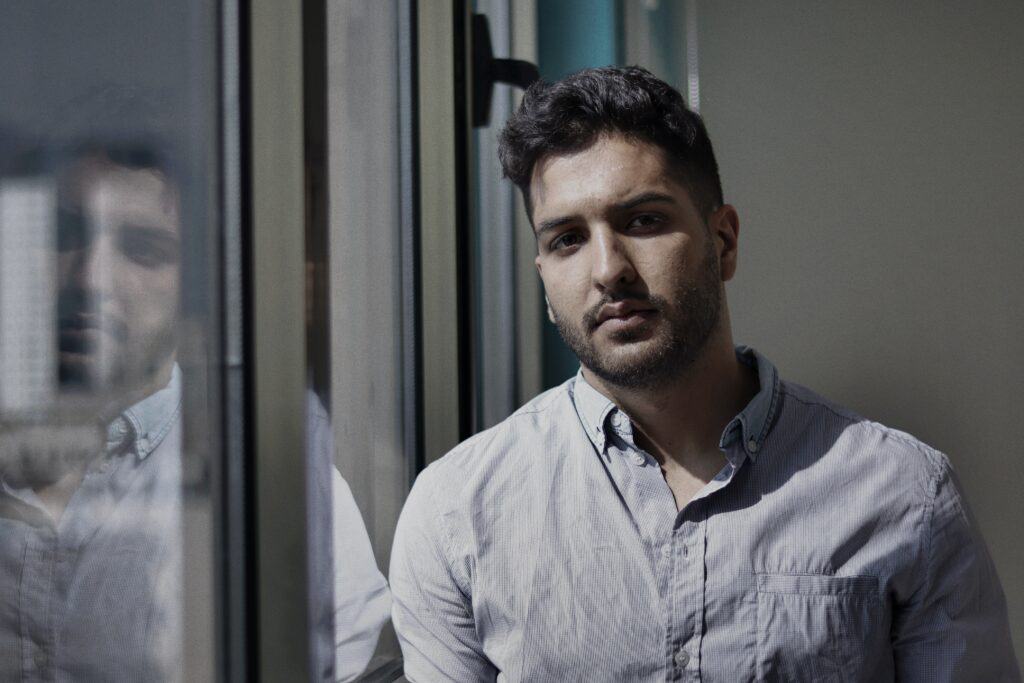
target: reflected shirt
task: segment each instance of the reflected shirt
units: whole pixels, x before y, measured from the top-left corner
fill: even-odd
[[[181,383],[180,370],[175,366],[169,385],[126,410],[108,426],[106,454],[92,462],[56,525],[31,489],[13,490],[4,483],[0,498],[0,681],[167,680],[180,668],[182,633],[182,600]]]
[[[391,601],[387,584],[376,563],[365,524],[349,487],[333,463],[334,445],[329,415],[315,393],[310,391],[307,396],[308,436],[307,489],[309,493],[310,524],[307,528],[311,595],[311,631],[313,638],[314,677],[320,680],[351,681],[362,673],[371,659],[380,633],[390,614]]]
[[[181,370],[175,365],[169,385],[126,410],[108,426],[106,453],[90,466],[56,525],[31,489],[12,489],[0,480],[0,681],[182,680],[183,674],[183,510],[182,477]],[[321,406],[310,404],[310,472],[317,475],[311,490],[310,536],[329,539],[310,558],[311,586],[324,586],[315,596],[311,626],[316,669],[329,680],[350,680],[368,663],[391,604],[387,586],[374,561],[366,531],[351,494],[331,460],[330,425]],[[204,509],[210,504],[205,496],[196,502]]]
[[[464,442],[419,475],[400,518],[390,568],[394,620],[409,681],[842,681],[1020,681],[1009,633],[1005,600],[991,560],[945,456],[908,435],[863,418],[781,378],[770,361],[742,346],[737,357],[756,370],[761,389],[724,430],[719,443],[727,464],[679,511],[656,461],[636,444],[631,419],[585,381],[582,373],[533,400],[502,423]]]

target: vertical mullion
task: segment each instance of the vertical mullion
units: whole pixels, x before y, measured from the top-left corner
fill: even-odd
[[[223,266],[220,297],[222,316],[221,350],[222,450],[216,490],[220,497],[220,510],[215,547],[218,559],[215,579],[220,608],[216,611],[218,642],[218,669],[225,680],[247,680],[256,651],[254,636],[256,629],[248,606],[254,595],[248,566],[254,561],[252,476],[244,456],[251,446],[247,421],[246,334],[248,304],[245,289],[247,244],[242,229],[245,200],[243,129],[248,90],[242,82],[245,24],[240,14],[238,0],[224,0],[218,4],[220,15],[219,68],[220,95],[219,100],[221,152],[220,159],[220,202],[221,220],[220,261]]]
[[[516,385],[514,405],[518,406],[541,392],[543,388],[543,369],[542,348],[544,309],[539,277],[533,261],[537,251],[533,230],[518,192],[510,188],[513,195],[513,221],[515,264],[514,268],[516,351]],[[516,0],[511,18],[511,57],[536,64],[538,60],[537,45],[537,0]],[[513,90],[512,111],[520,104],[522,92]]]
[[[458,237],[457,148],[455,63],[456,52],[463,48],[456,42],[454,25],[455,7],[464,3],[448,0],[444,2],[418,3],[416,27],[417,39],[417,115],[419,132],[420,264],[423,400],[423,445],[425,465],[438,458],[457,444],[465,422],[460,367],[467,362],[459,316]]]
[[[258,574],[259,678],[268,681],[310,679],[310,645],[306,522],[307,518],[305,416],[306,373],[305,308],[305,206],[303,38],[302,0],[253,0],[250,4],[251,128],[252,283],[253,321],[252,327]]]
[[[454,181],[455,251],[455,280],[456,324],[459,352],[457,360],[458,416],[458,440],[469,438],[474,432],[474,389],[477,364],[474,357],[480,351],[474,339],[472,313],[477,294],[474,289],[473,237],[471,233],[470,212],[471,198],[475,197],[476,191],[470,172],[470,147],[472,131],[470,121],[472,65],[469,58],[471,53],[470,2],[452,2],[453,66]]]
[[[403,444],[407,465],[408,486],[424,465],[423,428],[422,318],[420,213],[419,182],[419,153],[417,53],[417,0],[401,0],[398,9],[398,75],[400,183],[399,196],[400,201],[402,317]]]

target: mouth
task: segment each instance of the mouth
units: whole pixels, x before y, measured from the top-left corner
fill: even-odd
[[[642,326],[657,315],[656,310],[638,310],[619,316],[615,316],[607,317],[598,324],[599,328],[615,333],[634,329]]]
[[[59,349],[61,353],[76,356],[85,356],[93,354],[98,351],[106,336],[100,329],[61,329],[59,336]]]
[[[58,346],[61,353],[67,356],[75,356],[84,357],[97,353],[103,346],[120,341],[117,325],[106,325],[96,316],[77,315],[73,317],[60,320],[58,324]]]
[[[603,328],[615,331],[629,329],[643,324],[657,315],[657,310],[638,303],[628,302],[619,302],[601,307],[595,320],[594,328]]]

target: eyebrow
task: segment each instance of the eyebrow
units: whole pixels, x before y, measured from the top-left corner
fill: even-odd
[[[618,204],[614,205],[614,209],[619,211],[631,209],[642,204],[653,202],[659,202],[677,204],[675,198],[668,194],[657,192],[647,192]]]
[[[539,224],[535,230],[535,237],[538,239],[544,234],[573,221],[574,217],[569,216],[546,220]]]
[[[668,194],[657,192],[647,192],[611,206],[613,210],[619,212],[631,209],[643,204],[654,202],[677,204],[675,198]],[[575,220],[574,216],[565,216],[547,220],[540,223],[535,230],[535,235],[538,240],[544,233],[549,232]]]
[[[181,244],[181,236],[176,231],[160,226],[149,225],[139,222],[130,221],[119,225],[121,232],[131,232],[137,235],[141,234],[148,238],[168,241],[177,244]]]

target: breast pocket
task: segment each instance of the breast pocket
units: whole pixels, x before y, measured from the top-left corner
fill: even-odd
[[[759,681],[858,681],[866,674],[866,653],[874,649],[871,644],[878,636],[884,611],[876,577],[852,576],[843,577],[809,574],[757,574],[757,672]]]

